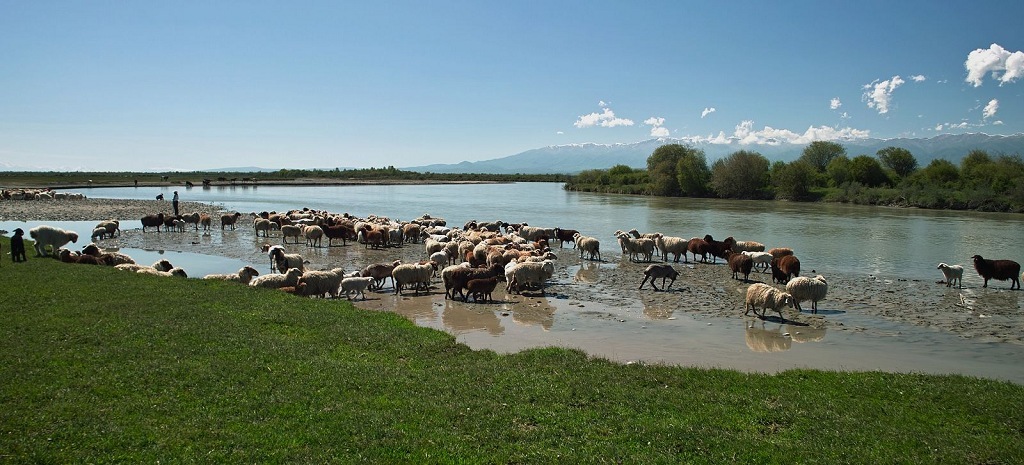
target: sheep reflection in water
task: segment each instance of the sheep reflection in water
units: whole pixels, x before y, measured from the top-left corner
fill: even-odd
[[[582,262],[574,276],[574,282],[591,283],[595,283],[600,279],[601,263],[590,261]]]
[[[446,328],[454,332],[484,330],[493,335],[499,335],[505,332],[501,323],[493,308],[489,306],[479,306],[462,302],[446,300],[442,316],[442,321]]]
[[[749,349],[755,352],[765,353],[772,352],[782,352],[790,349],[792,345],[792,338],[788,335],[784,335],[783,329],[783,325],[778,325],[774,330],[765,329],[765,325],[762,322],[760,329],[749,324],[745,330],[745,342]]]

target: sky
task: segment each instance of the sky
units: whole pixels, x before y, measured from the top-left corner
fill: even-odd
[[[253,166],[267,168],[401,167],[499,158],[550,145],[631,143],[660,136],[734,145],[748,151],[771,139],[798,142],[852,138],[930,137],[947,133],[1015,134],[1024,132],[1024,2],[868,1],[851,2],[523,1],[313,1],[279,2],[27,1],[0,0],[0,167],[93,171],[192,170]]]

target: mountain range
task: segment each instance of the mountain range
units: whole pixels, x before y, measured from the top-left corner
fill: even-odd
[[[525,151],[511,156],[474,162],[465,161],[457,164],[437,164],[401,168],[410,171],[440,173],[546,174],[553,173],[573,174],[588,169],[606,169],[616,165],[624,165],[636,168],[645,168],[647,159],[659,146],[676,143],[691,146],[704,151],[709,165],[715,161],[739,150],[755,151],[774,161],[779,160],[788,162],[797,159],[808,144],[783,143],[742,145],[737,142],[719,144],[696,142],[691,139],[659,138],[630,143],[608,144],[577,144],[549,146]],[[881,148],[898,147],[909,150],[923,167],[935,159],[944,159],[957,163],[972,150],[984,150],[990,155],[1024,155],[1024,133],[1011,135],[991,135],[980,133],[957,134],[944,134],[928,138],[852,139],[835,141],[845,147],[849,157],[865,154],[873,157]]]

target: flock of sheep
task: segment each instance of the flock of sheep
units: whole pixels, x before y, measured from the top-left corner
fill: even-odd
[[[251,213],[255,236],[269,238],[272,231],[279,231],[282,244],[299,244],[303,238],[308,247],[321,247],[324,235],[333,246],[333,240],[354,241],[368,248],[383,250],[408,244],[424,244],[424,259],[411,264],[393,260],[370,264],[348,274],[341,268],[309,271],[301,254],[287,253],[283,245],[264,244],[263,249],[270,261],[271,273],[262,275],[252,266],[245,266],[236,273],[203,277],[238,282],[249,286],[280,289],[299,296],[365,298],[365,290],[382,290],[390,277],[394,294],[427,292],[438,278],[445,288],[445,298],[488,303],[500,280],[509,294],[535,289],[544,295],[546,282],[554,276],[556,258],[551,246],[557,239],[559,250],[569,241],[581,259],[601,261],[600,240],[571,229],[534,227],[524,223],[470,221],[460,228],[447,227],[445,220],[425,215],[405,223],[378,216],[363,218],[306,209],[280,213]],[[640,290],[649,282],[655,291],[668,290],[680,274],[669,262],[689,261],[712,262],[723,259],[735,278],[748,282],[751,271],[771,272],[772,284],[752,283],[745,292],[744,310],[763,319],[769,310],[777,312],[782,320],[785,306],[802,312],[801,302],[811,302],[811,313],[817,313],[817,304],[828,294],[828,284],[824,276],[800,277],[800,262],[791,248],[765,249],[764,244],[727,238],[719,242],[710,235],[687,239],[656,233],[641,234],[635,229],[613,233],[624,257],[634,262],[652,262],[659,256],[663,263],[653,263],[644,270]],[[53,255],[67,262],[116,266],[124,270],[157,275],[188,277],[184,271],[163,260],[150,266],[140,266],[124,254],[105,252],[93,243],[76,253],[63,248],[79,239],[77,233],[43,225],[29,230],[38,256]],[[149,228],[183,231],[186,227],[212,229],[213,217],[198,212],[175,217],[162,214],[148,215],[140,220],[144,232]],[[987,285],[989,279],[1012,280],[1011,289],[1019,289],[1020,264],[1010,260],[988,260],[976,255],[973,264]],[[120,235],[120,222],[112,220],[98,223],[90,236],[94,242]],[[948,286],[961,285],[963,266],[938,264]],[[220,215],[221,230],[234,229],[243,214],[231,213]]]

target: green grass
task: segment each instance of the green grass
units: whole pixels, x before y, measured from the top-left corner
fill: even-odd
[[[0,461],[63,463],[108,462],[386,462],[677,463],[866,462],[1021,463],[1024,459],[1024,386],[966,377],[800,370],[768,375],[719,370],[616,364],[570,350],[541,349],[510,355],[470,350],[445,333],[417,327],[395,314],[357,310],[343,301],[317,301],[226,283],[153,277],[32,257],[27,263],[12,264],[5,254],[0,271]]]

